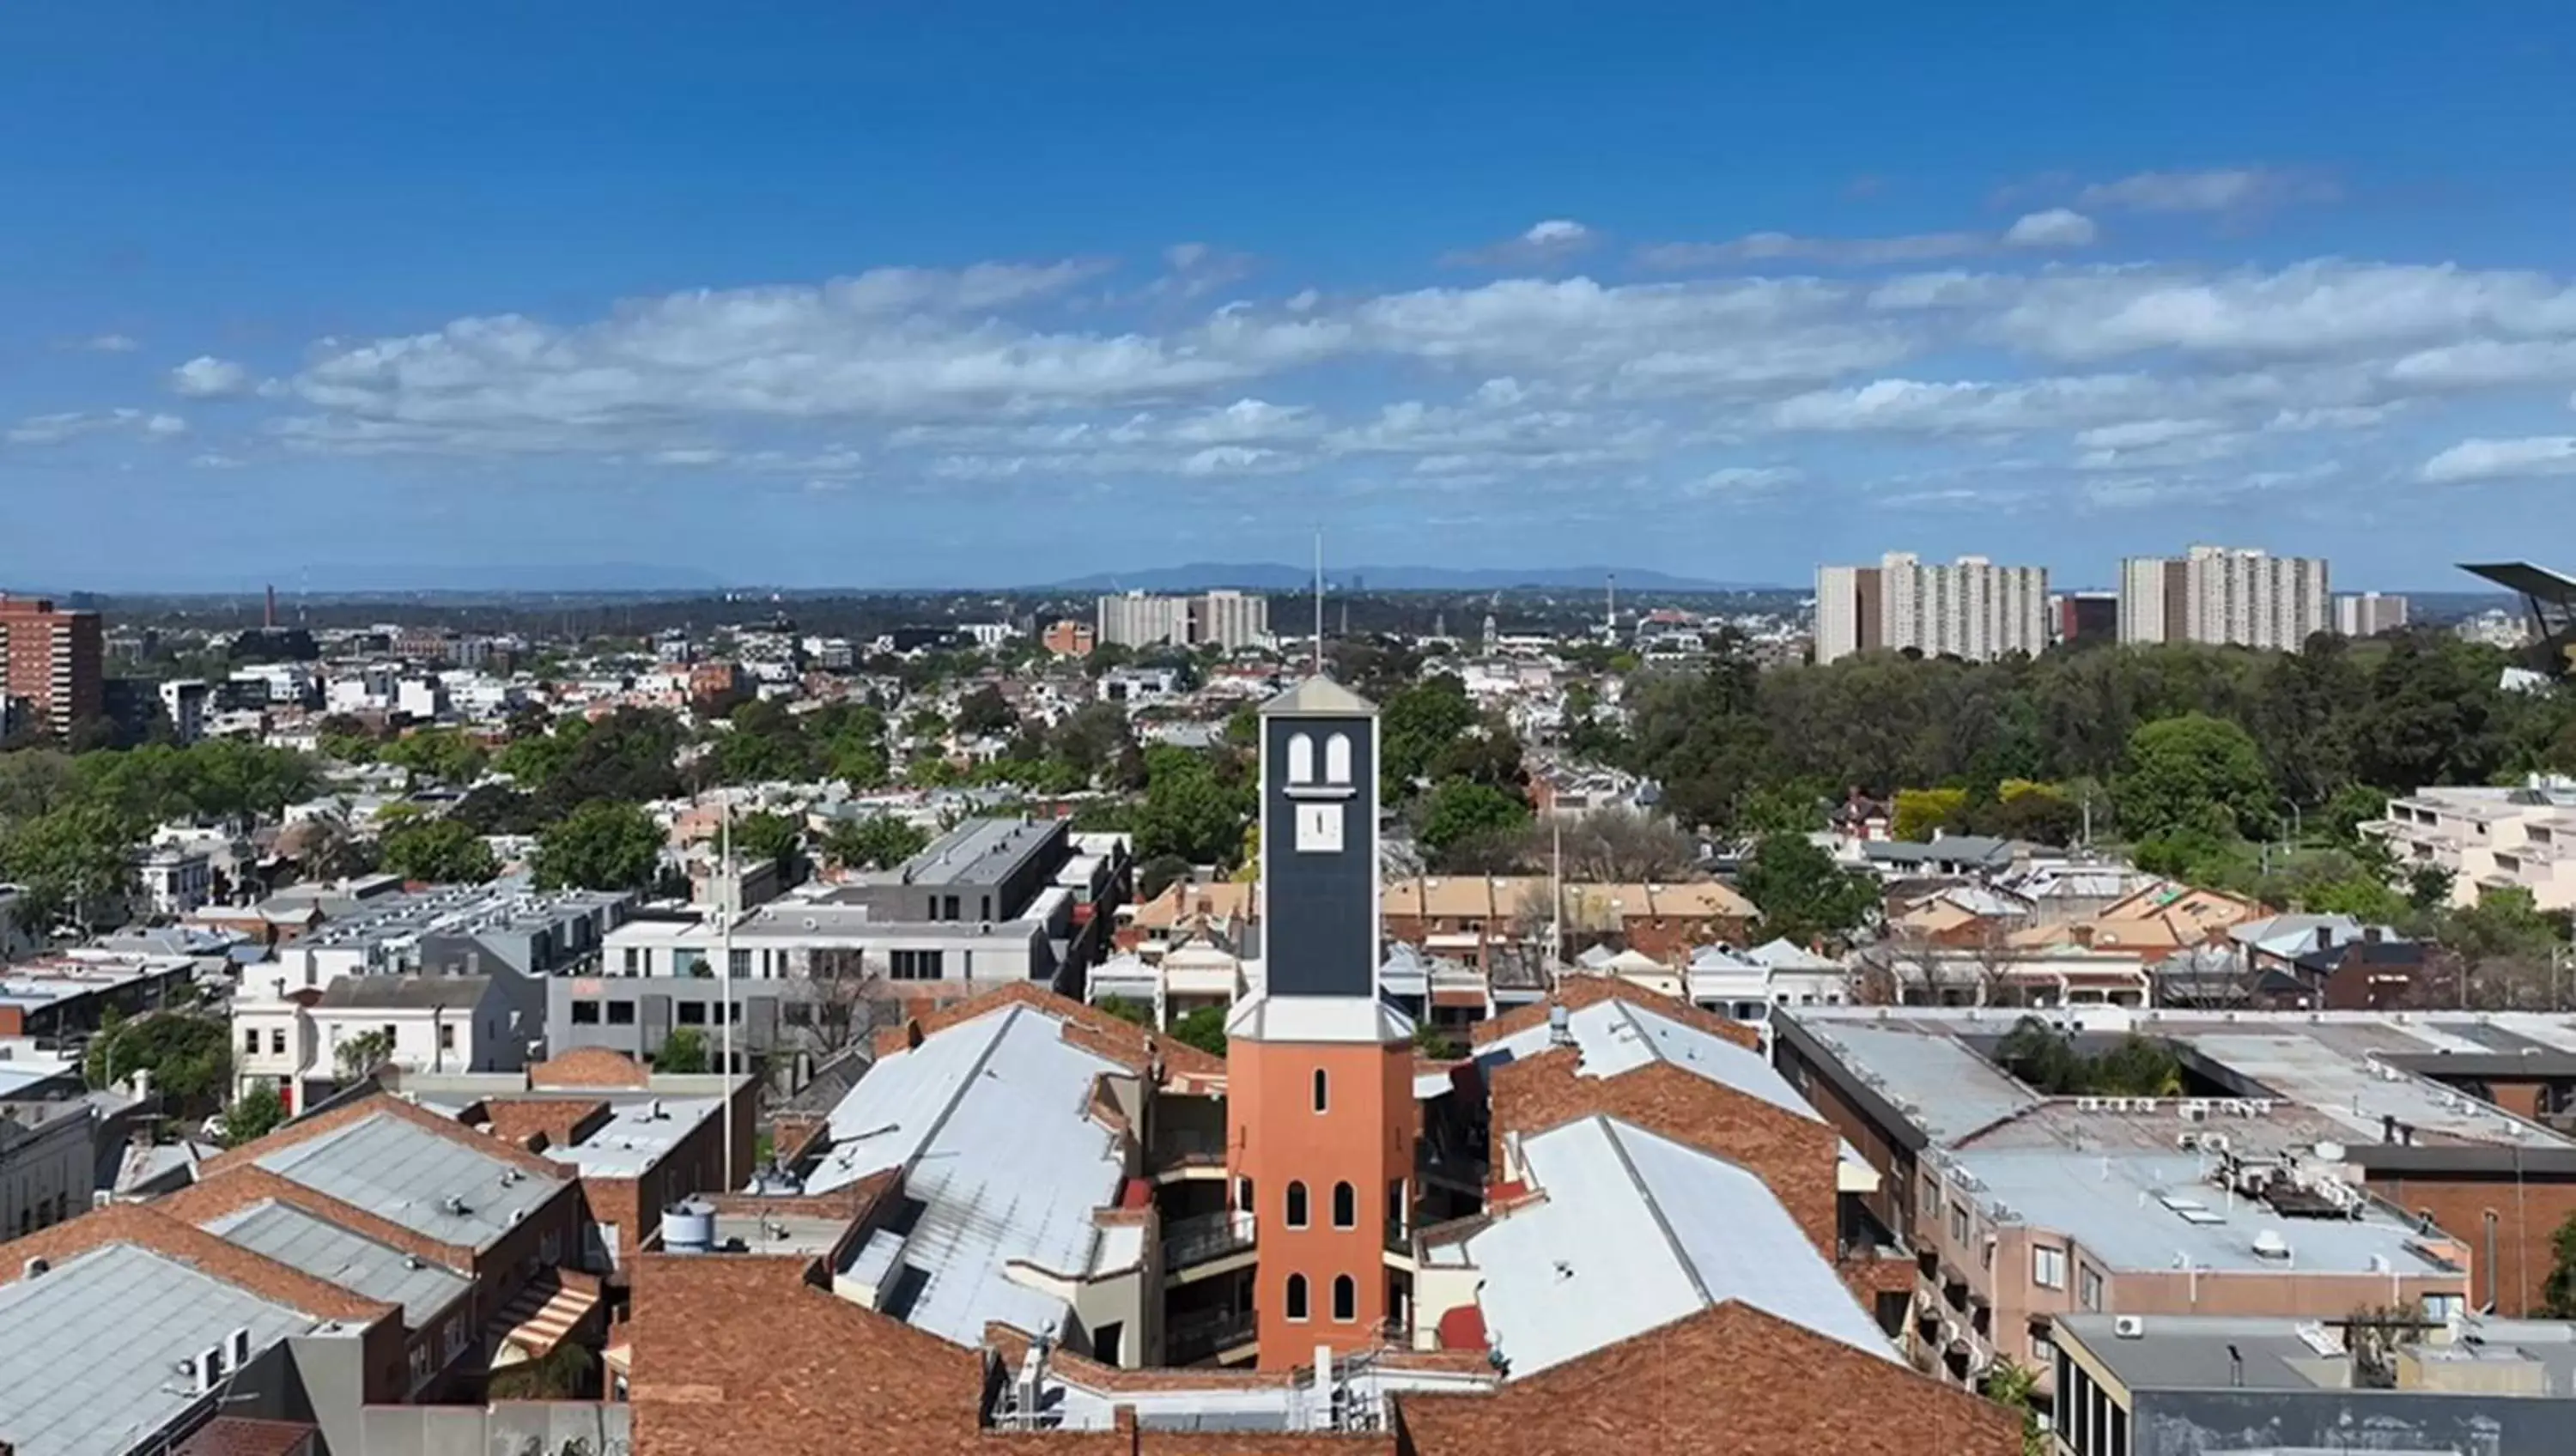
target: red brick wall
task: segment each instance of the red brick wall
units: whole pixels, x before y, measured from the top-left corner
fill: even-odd
[[[2371,1191],[2411,1214],[2429,1210],[2439,1228],[2470,1250],[2472,1302],[2481,1305],[2492,1300],[2502,1315],[2519,1318],[2537,1311],[2543,1296],[2542,1287],[2555,1261],[2551,1242],[2556,1231],[2576,1210],[2576,1181],[2414,1179],[2373,1177],[2368,1184]],[[2487,1268],[2486,1212],[2496,1213],[2495,1268]]]

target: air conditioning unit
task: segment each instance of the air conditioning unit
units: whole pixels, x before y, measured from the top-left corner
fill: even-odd
[[[2142,1316],[2132,1315],[2120,1315],[2114,1317],[2113,1332],[2117,1338],[2128,1339],[2142,1338],[2145,1332],[2145,1321]]]

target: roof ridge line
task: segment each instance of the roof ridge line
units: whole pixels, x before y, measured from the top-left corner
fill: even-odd
[[[1653,1191],[1639,1172],[1616,1130],[1609,1125],[1614,1122],[1626,1123],[1606,1113],[1594,1113],[1594,1119],[1603,1124],[1603,1130],[1614,1154],[1652,1219],[1704,1308],[1715,1302],[1694,1263],[1661,1209]],[[1720,1162],[1737,1167],[1731,1160],[1720,1158]]]

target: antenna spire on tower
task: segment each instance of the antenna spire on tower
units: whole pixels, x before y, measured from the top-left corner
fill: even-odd
[[[1323,538],[1319,527],[1314,535],[1314,627],[1313,656],[1314,672],[1320,676],[1324,671],[1324,604],[1325,584],[1323,564]]]

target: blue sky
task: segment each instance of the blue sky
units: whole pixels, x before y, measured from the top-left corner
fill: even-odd
[[[2066,585],[2110,582],[2117,557],[2208,541],[2330,556],[2340,585],[2458,589],[2455,560],[2528,554],[2574,566],[2576,324],[2576,12],[2535,5],[1981,6],[1162,5],[97,4],[0,11],[0,583],[65,588],[419,581],[453,569],[635,562],[775,585],[1015,583],[1187,560],[1301,560],[1318,525],[1340,560],[1478,565],[1615,563],[1731,580],[1802,582],[1817,562],[1902,549],[2047,564]]]

